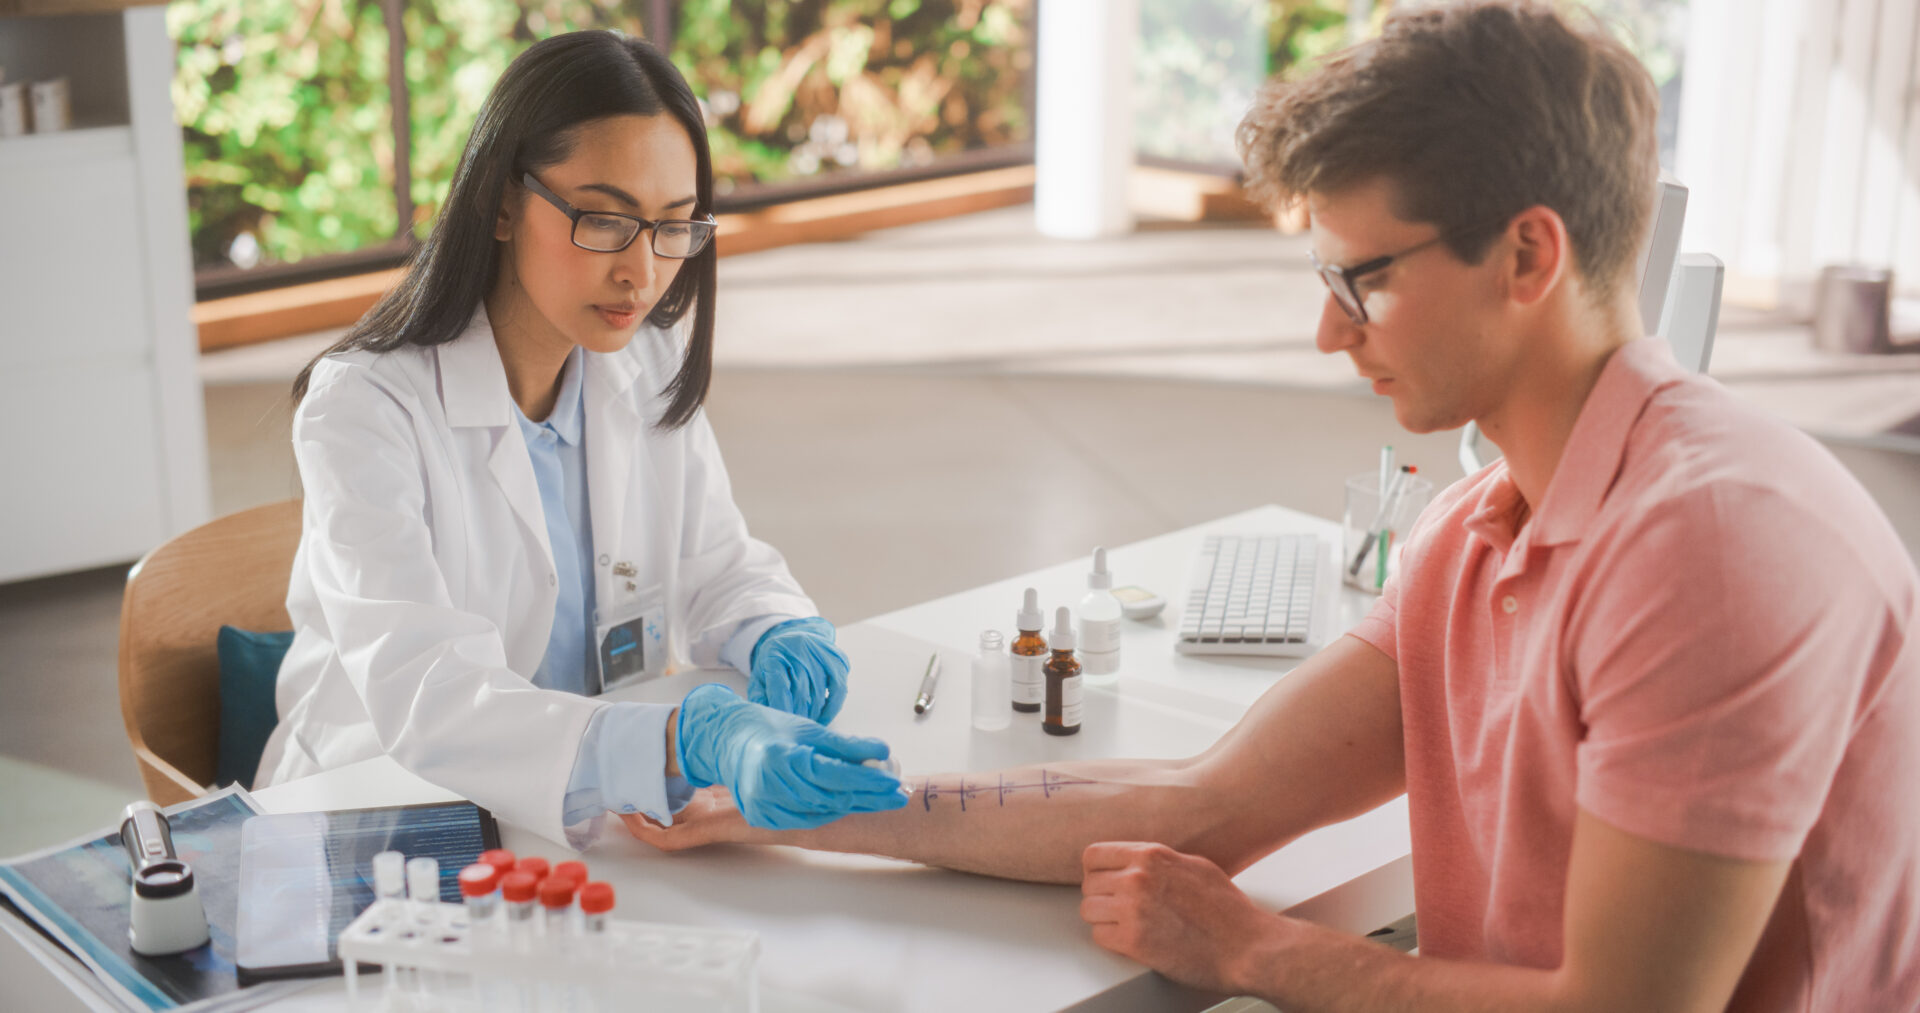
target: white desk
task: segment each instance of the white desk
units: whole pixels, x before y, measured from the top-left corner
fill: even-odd
[[[586,858],[595,875],[617,886],[620,917],[759,931],[764,1010],[781,1011],[1053,1010],[1077,1006],[1106,1010],[1199,1010],[1219,998],[1190,992],[1092,944],[1078,914],[1078,887],[1011,883],[870,857],[731,845],[666,856],[634,842],[615,821]],[[1083,732],[1068,738],[1042,734],[1036,715],[1017,715],[1010,729],[988,734],[971,729],[966,660],[981,628],[1008,628],[1024,587],[1036,586],[1048,607],[1075,602],[1084,590],[1083,563],[1075,562],[843,627],[839,642],[853,662],[852,692],[835,728],[886,738],[908,774],[987,770],[1015,764],[1113,756],[1182,757],[1208,747],[1256,696],[1293,666],[1277,659],[1206,659],[1175,656],[1171,646],[1192,554],[1203,530],[1310,531],[1337,538],[1335,525],[1273,506],[1109,551],[1118,582],[1148,585],[1169,597],[1169,610],[1154,624],[1125,623],[1121,682],[1111,688],[1089,688]],[[1378,928],[1414,910],[1404,799],[1308,836],[1248,869],[1236,881],[1261,904],[1356,933]],[[269,811],[282,812],[441,800],[452,796],[381,758],[255,793]],[[700,680],[745,682],[738,677],[699,671],[623,691],[620,698],[675,701]],[[910,707],[929,652],[940,649],[945,673],[934,710],[917,720]],[[561,858],[564,850],[517,827],[502,826],[503,844],[519,852]],[[335,981],[296,996],[286,1008],[339,1009],[341,989]],[[1362,614],[1368,597],[1343,591],[1348,618]]]

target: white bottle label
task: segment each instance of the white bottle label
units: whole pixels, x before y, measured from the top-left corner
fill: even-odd
[[[1044,658],[1040,656],[1012,655],[1012,699],[1014,703],[1044,705],[1045,690]]]
[[[1096,620],[1084,618],[1080,620],[1078,650],[1082,653],[1092,653],[1101,654],[1119,651],[1121,633],[1119,620]]]
[[[1082,724],[1083,702],[1082,676],[1076,675],[1061,680],[1061,724],[1069,729]]]

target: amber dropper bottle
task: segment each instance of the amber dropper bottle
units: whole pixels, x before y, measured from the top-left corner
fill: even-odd
[[[1081,666],[1074,653],[1075,639],[1070,609],[1062,605],[1057,611],[1055,627],[1052,632],[1052,653],[1045,666],[1046,698],[1043,728],[1048,734],[1065,736],[1080,732],[1083,708],[1083,681]]]
[[[1043,669],[1049,646],[1041,634],[1043,619],[1038,602],[1037,588],[1026,588],[1024,602],[1016,617],[1018,634],[1009,649],[1012,672],[1012,709],[1018,712],[1037,713],[1041,711],[1045,692],[1045,679]]]

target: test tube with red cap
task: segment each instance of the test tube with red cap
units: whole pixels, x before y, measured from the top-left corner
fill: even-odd
[[[553,877],[564,877],[571,878],[575,885],[576,889],[587,882],[589,877],[587,867],[584,862],[576,860],[570,860],[557,863],[553,867],[549,875]]]
[[[608,915],[615,905],[615,892],[611,883],[596,881],[587,883],[579,889],[578,904],[583,917],[582,926],[584,933],[590,938],[603,939],[607,930]]]
[[[516,870],[503,878],[500,887],[505,909],[507,926],[510,937],[517,948],[526,949],[531,947],[537,924],[534,920],[539,881],[531,872]]]
[[[504,849],[492,849],[482,853],[476,862],[490,865],[496,869],[501,878],[515,869],[517,858],[514,852]]]
[[[476,932],[487,932],[497,927],[497,912],[499,905],[498,890],[501,873],[495,866],[482,861],[466,866],[458,876],[459,887],[468,911],[470,924]]]
[[[525,872],[533,875],[537,882],[546,878],[550,873],[550,865],[547,859],[536,856],[529,856],[518,859],[514,868],[515,872]]]
[[[569,934],[569,916],[573,904],[576,885],[569,876],[551,875],[539,885],[539,902],[545,910],[544,931],[549,938],[556,938]]]

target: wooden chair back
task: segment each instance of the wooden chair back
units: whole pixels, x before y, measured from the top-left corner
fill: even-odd
[[[164,807],[205,793],[215,777],[220,713],[217,631],[223,623],[261,632],[290,628],[284,602],[301,529],[301,501],[287,500],[227,515],[179,535],[151,551],[130,571],[121,614],[118,669],[121,707],[127,734],[150,798]]]

